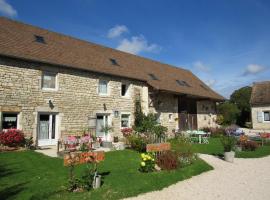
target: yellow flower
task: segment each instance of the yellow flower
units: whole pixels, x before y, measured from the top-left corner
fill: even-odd
[[[148,160],[144,157],[143,160],[144,161]]]
[[[152,158],[152,161],[154,161],[154,158]]]
[[[141,166],[145,166],[145,162],[141,162]]]
[[[144,158],[145,156],[144,152],[143,154],[142,152],[141,157]]]

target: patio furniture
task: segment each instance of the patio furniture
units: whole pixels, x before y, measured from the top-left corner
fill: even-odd
[[[191,142],[196,143],[203,144],[201,143],[205,144],[208,144],[209,142],[208,137],[209,139],[210,134],[203,131],[197,130],[187,130],[189,131],[185,131],[189,134],[191,141]]]

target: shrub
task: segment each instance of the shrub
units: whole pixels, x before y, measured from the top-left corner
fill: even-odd
[[[171,170],[175,169],[179,166],[179,162],[178,155],[175,151],[164,151],[166,152],[162,152],[161,155],[158,156],[157,163],[160,168],[164,170]]]
[[[189,138],[187,138],[182,136],[174,139],[170,140],[171,146],[172,144],[172,149],[176,151],[177,152],[180,164],[178,164],[182,167],[191,164],[196,158],[196,153],[195,155],[192,148],[192,144],[190,142]]]
[[[258,147],[258,146],[257,142],[253,141],[246,141],[241,143],[242,150],[247,151],[255,151]]]
[[[33,143],[34,145],[33,138],[34,137],[29,137],[31,138],[25,138],[25,142],[23,143],[25,143],[25,147],[28,149],[34,149]]]
[[[124,128],[122,129],[121,130],[121,131],[124,137],[130,137],[128,136],[132,135],[133,129],[131,128]]]
[[[164,138],[165,136],[165,134],[167,131],[168,130],[167,127],[161,126],[162,125],[157,125],[153,127],[153,131],[155,135],[156,135],[158,139]]]
[[[131,148],[139,152],[145,152],[146,150],[146,143],[147,145],[146,139],[142,137],[139,135],[132,135],[128,137],[128,140],[131,146]]]
[[[6,146],[12,147],[16,147],[23,146],[24,144],[25,139],[22,131],[21,131],[17,129],[8,129],[7,131],[3,132],[0,133],[0,143]]]
[[[236,143],[236,138],[232,136],[222,136],[221,138],[221,142],[224,148],[224,152],[228,152],[233,151]]]
[[[152,154],[148,153],[146,154],[142,153],[141,156],[141,161],[139,170],[142,172],[147,172],[145,173],[152,172],[155,170],[155,160]]]

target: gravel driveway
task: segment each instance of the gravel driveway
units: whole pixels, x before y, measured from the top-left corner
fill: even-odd
[[[243,200],[270,200],[270,156],[262,158],[250,159],[235,159],[235,163],[228,163],[220,159],[210,155],[201,155],[199,156],[215,168],[215,169],[192,178],[172,185],[160,191],[156,191],[140,195],[138,197],[130,198],[128,199],[145,200],[170,200],[174,199],[189,200],[223,200],[227,199],[234,200],[232,199]]]

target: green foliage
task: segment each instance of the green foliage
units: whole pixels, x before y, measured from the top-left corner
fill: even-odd
[[[172,150],[176,152],[178,156],[179,165],[182,166],[180,167],[186,166],[192,163],[196,160],[196,156],[194,153],[193,145],[191,144],[190,139],[191,138],[181,136],[170,140],[169,141],[171,144]]]
[[[141,125],[142,120],[143,122],[144,115],[142,111],[141,105],[141,101],[140,99],[136,99],[135,104],[135,111],[134,115],[135,119],[134,123],[135,127],[140,127]]]
[[[237,141],[236,142],[236,138],[233,136],[222,136],[221,139],[221,144],[223,145],[224,151],[224,152],[228,152],[233,151]]]
[[[231,103],[227,101],[223,103],[222,103],[217,106],[218,112],[220,114],[223,116],[223,125],[227,125],[234,124],[236,121],[240,113],[240,111],[237,106],[236,104]]]
[[[143,133],[149,133],[153,132],[154,127],[157,125],[158,125],[157,120],[157,116],[155,114],[151,113],[147,115],[142,114],[141,119],[140,117],[140,122],[137,118],[137,125],[135,125],[134,129],[136,132]]]
[[[152,130],[155,135],[159,138],[164,138],[167,131],[168,130],[167,127],[161,126],[162,125],[157,125],[153,127],[153,130]]]
[[[139,152],[145,152],[146,150],[146,145],[147,143],[146,138],[141,137],[140,135],[135,134],[133,135],[129,135],[131,136],[127,137],[128,141],[131,146],[131,148]]]
[[[34,145],[33,138],[34,137],[28,137],[30,138],[25,138],[25,142],[24,140],[25,144],[25,147],[30,150],[30,149],[34,149],[33,143]]]
[[[251,94],[252,88],[248,86],[246,86],[234,91],[230,97],[230,102],[236,104],[240,112],[239,116],[237,118],[237,124],[241,126],[245,126],[245,122],[250,121],[250,114],[251,110],[249,101],[250,101]]]

